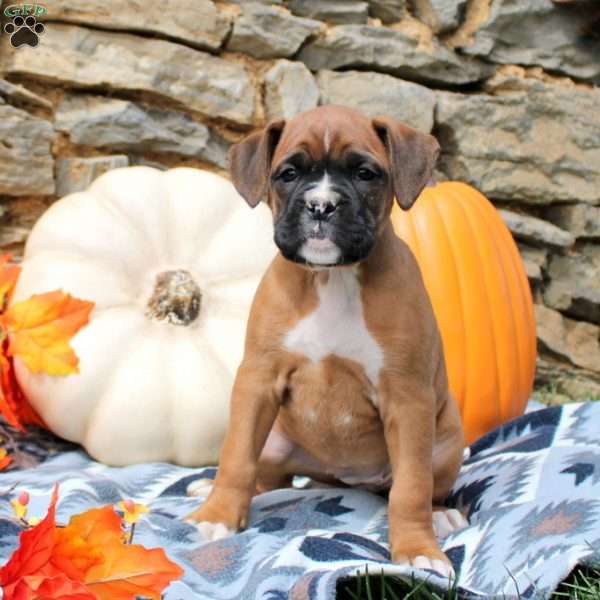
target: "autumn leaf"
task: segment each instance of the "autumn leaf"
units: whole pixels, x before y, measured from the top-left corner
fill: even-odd
[[[82,581],[91,592],[100,600],[131,600],[137,596],[141,596],[160,599],[162,591],[171,581],[180,577],[183,572],[179,566],[169,560],[162,549],[147,549],[139,545],[129,545],[123,543],[121,520],[111,505],[89,510],[72,518],[67,526],[57,531],[54,550],[50,560],[51,564],[72,578]]]
[[[13,290],[15,286],[21,270],[18,265],[8,264],[11,258],[11,255],[2,255],[0,258],[0,314],[4,311],[10,299]]]
[[[57,530],[54,549],[51,559],[52,564],[72,578],[83,581],[86,574],[91,567],[102,562],[104,558],[105,548],[114,542],[120,542],[122,537],[121,520],[111,505],[100,508],[92,509],[71,518],[67,526]]]
[[[121,519],[111,505],[100,508],[92,509],[71,518],[66,527],[57,530],[54,549],[50,561],[52,565],[73,579],[82,581],[98,600],[131,600],[137,596],[141,596],[160,599],[162,591],[171,581],[180,577],[183,572],[179,566],[169,560],[162,549],[147,549],[139,545],[129,545],[123,543]]]
[[[78,359],[68,342],[87,321],[94,303],[78,300],[60,291],[37,295],[30,299],[8,307],[21,268],[9,263],[11,256],[3,254],[0,258],[0,412],[9,424],[23,431],[24,425],[29,423],[45,427],[44,422],[30,405],[18,384],[15,374],[13,357],[18,355],[32,372],[45,372],[52,375],[64,375],[78,372]]]
[[[154,600],[160,600],[162,590],[174,580],[180,578],[183,574],[183,570],[176,564],[170,561],[162,548],[147,549],[140,545],[129,545],[113,542],[105,548],[104,562],[92,567],[86,574],[84,581],[88,589],[94,593],[99,600],[131,600],[138,596],[148,597]]]
[[[46,517],[37,525],[21,533],[19,546],[5,566],[0,569],[0,583],[6,600],[132,600],[139,596],[160,600],[162,591],[174,580],[182,576],[183,570],[169,559],[162,549],[147,549],[142,546],[125,544],[122,538],[122,521],[112,506],[92,509],[71,518],[66,527],[55,527],[55,509],[57,498],[57,487],[55,487]],[[28,495],[23,491],[16,500],[25,507],[28,503]]]
[[[53,375],[65,375],[78,372],[78,358],[69,344],[70,340],[87,322],[95,303],[77,299],[62,291],[57,291],[34,295],[29,299],[10,306],[0,318],[0,324],[9,335],[8,355],[19,356],[33,373],[43,372]]]
[[[20,533],[19,540],[19,546],[5,565],[0,568],[0,586],[4,591],[4,598],[8,600],[21,579],[27,576],[38,574],[41,569],[46,566],[50,559],[54,547],[55,531],[55,509],[58,496],[58,485],[53,490],[50,503],[46,517],[36,526]]]
[[[64,574],[59,573],[54,576],[48,574],[32,575],[23,577],[14,587],[10,596],[5,595],[4,600],[97,600],[95,595],[89,591],[85,585],[80,582],[71,580]]]
[[[24,432],[24,424],[29,423],[45,427],[44,422],[30,405],[17,382],[14,367],[13,359],[6,356],[8,341],[5,340],[4,343],[0,343],[0,412],[9,424],[18,429]]]
[[[12,367],[3,347],[7,346],[7,342],[0,343],[0,412],[5,418],[8,423],[14,427],[23,430],[23,427],[18,416],[18,408],[14,396],[14,374],[12,371]]]
[[[5,448],[0,448],[0,471],[4,470],[12,461],[12,457],[9,456]]]

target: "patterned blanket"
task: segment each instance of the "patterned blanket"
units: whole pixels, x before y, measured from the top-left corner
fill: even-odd
[[[30,513],[44,516],[54,482],[62,484],[56,521],[66,522],[72,514],[129,497],[148,505],[151,509],[136,526],[136,543],[165,549],[170,558],[185,568],[184,578],[166,589],[164,600],[280,599],[334,599],[337,581],[367,570],[374,575],[383,571],[410,579],[411,569],[388,561],[386,499],[360,490],[325,488],[279,490],[261,495],[253,501],[249,529],[226,540],[204,544],[195,528],[180,519],[199,503],[185,494],[189,483],[199,478],[214,477],[215,468],[191,469],[164,464],[148,464],[123,468],[109,468],[93,461],[80,449],[53,441],[47,436],[19,437],[5,428],[1,433],[10,440],[17,459],[13,469],[0,474],[0,564],[14,551],[20,528],[9,503],[19,489],[30,491]],[[547,598],[576,564],[598,565],[600,561],[600,403],[568,405],[531,412],[494,431],[473,444],[447,504],[467,513],[471,526],[448,536],[442,543],[459,576],[459,586],[467,597]],[[449,584],[434,573],[416,570],[415,576],[443,588]]]

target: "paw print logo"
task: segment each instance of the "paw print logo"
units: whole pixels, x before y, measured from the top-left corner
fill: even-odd
[[[10,42],[13,47],[18,48],[24,45],[28,45],[35,48],[39,42],[39,36],[43,35],[45,31],[45,26],[32,15],[26,17],[20,16],[15,16],[12,21],[5,24],[4,29],[5,33],[10,34]]]

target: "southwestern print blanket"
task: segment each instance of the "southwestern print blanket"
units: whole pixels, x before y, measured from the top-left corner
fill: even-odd
[[[366,571],[377,576],[382,570],[410,581],[411,575],[444,589],[449,583],[433,573],[390,563],[387,542],[387,513],[385,497],[354,489],[318,488],[278,490],[254,498],[248,530],[218,542],[205,543],[196,529],[181,519],[201,501],[186,494],[188,485],[199,478],[213,478],[216,468],[190,469],[159,463],[113,469],[93,461],[82,450],[43,433],[18,434],[3,425],[0,431],[15,461],[0,477],[0,564],[4,563],[16,548],[22,524],[15,518],[10,502],[23,489],[30,493],[29,513],[44,517],[54,483],[61,484],[56,522],[67,522],[74,513],[131,498],[150,507],[137,524],[134,543],[164,548],[168,556],[185,570],[182,579],[171,584],[164,592],[164,600],[289,599],[334,600],[338,581]],[[458,578],[459,588],[467,598],[547,598],[577,564],[600,566],[600,402],[548,408],[531,412],[486,435],[468,448],[463,469],[446,504],[464,511],[471,525],[442,539],[442,547],[453,562]]]

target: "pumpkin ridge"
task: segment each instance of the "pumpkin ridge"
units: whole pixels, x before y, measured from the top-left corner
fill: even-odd
[[[152,167],[140,165],[116,169],[103,174],[92,183],[87,191],[93,195],[110,212],[116,216],[116,222],[127,226],[129,230],[134,232],[141,237],[140,241],[143,248],[152,250],[152,262],[160,264],[165,262],[167,251],[165,244],[168,228],[165,223],[165,214],[164,187],[165,172]],[[153,229],[151,221],[139,217],[140,212],[146,215],[158,214],[159,227]],[[136,191],[123,194],[123,190],[134,186]],[[142,204],[140,198],[144,198],[148,204]],[[157,196],[162,199],[156,201]]]
[[[462,395],[455,394],[459,398],[468,398],[467,391],[467,379],[466,374],[468,353],[467,342],[467,318],[462,288],[464,281],[461,276],[461,271],[458,266],[459,262],[453,244],[446,227],[446,220],[444,217],[444,204],[449,205],[447,201],[444,203],[437,202],[435,205],[435,211],[438,217],[442,222],[444,226],[440,228],[448,249],[453,268],[453,274],[458,283],[456,287],[458,296],[458,302],[460,306],[461,324],[461,331],[465,332],[462,347],[462,375],[461,379],[462,385]],[[454,194],[454,189],[448,190],[448,199],[458,203],[459,194]],[[464,400],[461,404],[461,411],[465,411]]]
[[[32,257],[47,251],[63,252],[69,255],[92,259],[99,253],[100,245],[90,247],[85,238],[82,245],[79,230],[57,231],[55,227],[57,221],[64,224],[66,218],[65,213],[69,215],[74,211],[80,218],[83,210],[83,218],[107,222],[111,227],[121,225],[121,219],[103,202],[101,197],[93,196],[93,203],[86,196],[86,192],[76,192],[51,205],[47,211],[42,215],[32,230],[27,241],[24,254],[24,263]],[[124,276],[131,277],[131,267],[120,261],[117,265],[119,269],[124,271]],[[130,237],[132,229],[130,227],[113,231],[113,235],[117,235],[123,232]],[[136,235],[135,244],[139,246],[144,242]],[[103,241],[101,248],[107,247],[109,243]],[[100,239],[95,231],[94,239]],[[113,263],[111,269],[116,268]]]
[[[240,210],[250,210],[248,206],[237,208],[230,206],[228,209],[229,213],[219,226],[218,234],[211,235],[210,238],[203,240],[204,250],[201,254],[203,258],[200,262],[194,261],[193,267],[195,272],[202,278],[203,285],[211,286],[216,282],[220,283],[227,280],[234,281],[240,279],[240,274],[232,269],[229,273],[215,272],[212,268],[206,269],[206,264],[204,261],[204,255],[212,255],[216,253],[215,246],[219,247],[228,242],[232,238],[227,233],[228,229],[232,224],[236,225],[236,219]],[[250,272],[241,276],[243,277],[250,276],[252,269],[250,266]],[[259,211],[260,204],[254,209]]]
[[[92,431],[94,426],[100,419],[98,414],[106,412],[107,406],[112,404],[111,400],[117,396],[114,390],[124,372],[131,369],[131,357],[147,343],[152,343],[156,346],[160,345],[162,336],[149,336],[144,330],[143,319],[128,339],[128,342],[119,348],[124,359],[119,361],[106,380],[106,384],[101,394],[97,394],[97,399],[88,414],[81,439],[86,450],[90,451],[92,432],[97,438],[97,433]],[[111,436],[111,442],[118,448],[125,441],[122,437],[122,433],[112,431]],[[104,459],[100,461],[118,466],[114,459]],[[118,400],[123,403],[129,402],[129,398],[121,396]],[[162,328],[163,334],[170,329]],[[170,460],[171,457],[167,457],[163,460]],[[100,435],[100,439],[106,437]],[[105,445],[106,440],[102,440]],[[122,416],[118,417],[123,420]]]
[[[463,391],[465,399],[465,405],[463,409],[463,417],[468,429],[472,430],[482,419],[480,412],[469,400],[473,392],[473,345],[471,341],[479,329],[480,323],[468,318],[469,309],[467,300],[473,293],[468,270],[459,266],[464,260],[462,253],[462,245],[467,234],[472,244],[473,232],[465,218],[465,211],[460,187],[451,183],[451,188],[448,192],[447,199],[438,203],[438,209],[446,217],[444,221],[446,225],[444,232],[448,237],[453,259],[454,268],[459,282],[458,288],[459,292],[461,312],[465,334],[463,369]],[[449,237],[449,231],[453,227],[448,223],[461,224],[465,229],[460,236]],[[472,313],[480,317],[482,311],[476,310]]]
[[[136,245],[152,251],[152,256],[149,262],[156,263],[162,262],[164,257],[154,240],[152,235],[137,224],[127,212],[120,205],[121,199],[110,196],[99,195],[95,197],[99,205],[103,207],[114,220],[119,223],[129,232],[135,235],[136,239]]]
[[[131,280],[121,268],[116,268],[114,263],[95,254],[87,253],[86,254],[71,252],[65,250],[49,248],[37,252],[23,261],[23,267],[30,267],[39,268],[36,263],[61,264],[66,262],[73,263],[73,267],[81,268],[86,275],[97,276],[103,271],[109,271],[112,277],[117,273],[118,281],[124,296],[135,296],[135,290]],[[116,304],[100,305],[97,298],[87,294],[85,300],[93,300],[96,304],[95,310],[124,306],[129,306],[132,301]],[[69,289],[69,284],[61,285],[65,291],[75,295],[81,295],[76,289]],[[35,287],[28,286],[29,293],[41,293],[47,290],[41,288],[37,292]],[[22,297],[20,293],[15,293],[13,302]]]
[[[506,227],[501,227],[499,233],[503,238],[502,249],[506,258],[507,267],[510,271],[511,280],[508,289],[510,300],[511,315],[515,324],[515,336],[518,355],[517,368],[519,396],[527,395],[532,386],[532,381],[528,375],[528,365],[535,361],[535,347],[533,353],[525,343],[524,332],[520,327],[527,328],[528,323],[534,323],[533,315],[528,310],[532,305],[531,293],[517,248],[512,236]],[[518,405],[520,400],[515,393],[512,399],[510,417],[516,415],[512,405]],[[535,331],[530,332],[530,337],[535,341]],[[520,310],[516,313],[515,308]]]
[[[198,196],[198,203],[204,203],[208,206],[213,206],[218,203],[218,213],[210,213],[211,221],[213,226],[202,230],[202,235],[194,236],[193,242],[186,243],[186,249],[183,255],[173,256],[172,264],[188,265],[194,273],[198,272],[196,257],[210,253],[210,246],[216,238],[222,235],[222,231],[240,208],[248,208],[246,204],[241,197],[237,195],[230,181],[216,174],[188,167],[178,167],[162,172],[165,180],[166,200],[169,204],[169,248],[173,248],[171,232],[171,228],[175,228],[176,237],[180,237],[177,227],[178,222],[175,216],[180,213],[185,213],[187,207],[181,200],[182,196],[189,197],[192,193]],[[197,193],[203,184],[210,186],[209,190]],[[236,195],[235,201],[228,197],[232,192]]]
[[[423,210],[418,220],[419,226],[419,234],[427,238],[427,234],[435,240],[435,244],[430,244],[433,261],[429,256],[425,264],[439,266],[439,261],[444,255],[448,257],[452,272],[452,277],[446,277],[442,286],[431,284],[433,292],[429,295],[436,298],[440,298],[440,287],[445,288],[442,296],[452,303],[457,302],[461,307],[461,317],[460,327],[456,328],[459,338],[459,352],[452,352],[457,342],[442,338],[447,368],[452,368],[454,372],[458,367],[461,371],[461,377],[457,383],[453,382],[453,386],[460,384],[460,388],[453,390],[453,394],[462,400],[464,391],[464,383],[466,379],[467,341],[464,333],[465,327],[465,312],[461,284],[458,280],[457,272],[458,262],[455,256],[451,239],[449,235],[447,226],[442,216],[438,198],[433,191],[427,195],[427,210]],[[440,249],[442,244],[439,240],[439,236],[443,236],[445,253]],[[454,357],[459,353],[463,359],[458,363]],[[451,292],[445,287],[449,284],[453,286]],[[441,321],[447,318],[442,314]],[[425,269],[431,273],[432,269]],[[446,332],[446,337],[451,337]],[[444,272],[447,266],[445,262]]]
[[[87,447],[87,441],[89,437],[91,426],[95,419],[95,415],[99,410],[103,403],[103,399],[109,394],[116,380],[118,374],[124,363],[118,363],[117,367],[113,369],[105,380],[101,390],[96,395],[96,400],[92,405],[88,413],[83,426],[83,431],[79,438],[71,440],[83,444]],[[138,328],[137,333],[130,336],[126,345],[119,348],[126,356],[130,348],[134,345],[133,341],[139,337],[140,333]]]
[[[480,256],[483,257],[486,253],[493,256],[497,260],[489,262],[498,265],[502,264],[500,258],[502,253],[496,242],[494,232],[488,220],[489,211],[477,197],[473,198],[469,196],[465,203],[470,206],[461,205],[467,223],[470,229]],[[491,404],[496,413],[496,417],[489,422],[498,422],[503,419],[503,400],[506,395],[503,385],[502,369],[499,363],[500,357],[498,350],[499,345],[501,344],[497,321],[492,314],[488,314],[488,320],[490,327],[491,346],[493,350],[493,364],[495,376],[495,383],[501,402]],[[486,301],[487,312],[491,311],[494,303],[490,295],[490,289],[494,287],[492,282],[496,279],[501,279],[504,293],[510,295],[504,269],[498,268],[491,278],[488,268],[481,268],[484,294]],[[484,246],[479,233],[484,228],[489,244],[488,252],[484,252]],[[515,332],[514,317],[509,307],[507,312],[510,316],[513,336]],[[477,225],[473,221],[473,212],[477,213]],[[484,423],[486,431],[489,427],[489,423]],[[507,301],[503,295],[503,304]]]
[[[503,311],[510,320],[511,338],[516,340],[516,351],[513,355],[511,370],[516,374],[517,388],[520,394],[522,387],[522,357],[519,344],[519,329],[514,315],[515,306],[512,295],[515,281],[506,270],[507,266],[512,269],[513,263],[513,257],[509,256],[507,261],[506,244],[499,244],[498,235],[502,236],[502,223],[495,224],[491,222],[493,208],[490,210],[481,203],[473,202],[474,208],[478,212],[482,225],[486,230],[495,254],[497,264],[505,267],[497,269],[497,276],[502,282],[503,302],[507,310]],[[498,407],[500,414],[499,422],[505,421],[508,417],[512,416],[515,399],[514,391],[510,389],[504,391],[500,385],[499,390],[500,401]],[[497,351],[495,351],[496,360],[500,359]],[[507,415],[506,406],[510,408]]]
[[[207,352],[211,355],[215,362],[219,364],[225,372],[231,372],[227,364],[218,353],[213,346],[206,344],[199,344],[200,340],[196,336],[192,342],[199,352]]]

